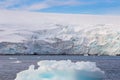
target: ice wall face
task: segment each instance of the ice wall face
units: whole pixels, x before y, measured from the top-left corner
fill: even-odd
[[[0,14],[0,54],[71,54],[90,55],[120,55],[120,25],[119,20],[120,22],[120,16],[110,16],[92,15],[83,15],[63,14],[55,14],[39,13],[19,12],[10,11],[8,16],[8,11],[1,11]]]
[[[50,25],[49,27],[42,29],[38,28],[36,31],[36,29],[31,30],[29,29],[25,30],[17,28],[11,28],[8,33],[5,31],[7,27],[5,25],[3,31],[0,32],[1,34],[1,40],[3,39],[7,39],[2,41],[4,41],[5,42],[1,42],[0,45],[0,53],[3,54],[71,54],[90,55],[119,55],[120,53],[120,35],[119,26],[115,25],[106,25],[101,24],[89,26],[85,28],[81,28],[81,26],[71,25],[52,24],[52,26]],[[16,38],[17,35],[17,40]],[[12,24],[11,26],[13,26]],[[43,26],[45,26],[44,24]]]
[[[69,61],[71,60],[64,61],[65,60],[61,61],[42,61],[38,62],[39,67],[38,69],[34,69],[34,65],[30,66],[28,70],[23,71],[17,74],[17,76],[15,80],[103,80],[104,76],[104,72],[102,71],[98,68],[97,68],[95,63],[93,62],[76,62],[76,63]]]

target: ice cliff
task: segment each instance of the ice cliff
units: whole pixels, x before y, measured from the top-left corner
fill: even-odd
[[[23,13],[13,12],[9,12],[9,16],[6,11],[2,11],[0,15],[1,19],[0,20],[0,54],[65,54],[71,54],[90,55],[120,55],[120,25],[119,20],[120,22],[120,17],[118,16],[107,16],[91,15],[87,15],[59,14],[53,14],[39,13],[41,14],[35,13],[26,13],[28,12]]]

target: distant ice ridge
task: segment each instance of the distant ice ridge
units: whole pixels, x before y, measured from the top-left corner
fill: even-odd
[[[18,73],[15,80],[103,80],[104,76],[104,72],[99,69],[94,62],[72,62],[69,60],[65,60],[57,61],[53,60],[49,61],[45,60],[46,61],[42,61],[38,62],[39,67],[37,68],[39,69],[34,69],[34,65],[31,65],[28,70],[25,70]]]
[[[37,13],[24,12],[12,11],[7,11],[3,10],[5,11],[0,11],[0,54],[71,54],[90,55],[120,55],[120,16],[116,16],[98,15],[86,15],[80,14],[82,15],[76,14],[77,15],[71,14],[57,14]]]
[[[83,28],[81,25],[68,25],[54,24],[50,25],[46,25],[47,27],[42,28],[44,29],[40,29],[41,27],[36,30],[32,29],[32,30],[28,28],[28,29],[25,30],[17,28],[10,28],[8,33],[6,30],[7,27],[11,26],[15,26],[13,25],[0,25],[4,27],[1,28],[6,28],[1,31],[0,32],[1,41],[0,46],[0,54],[65,54],[71,54],[90,55],[120,55],[120,32],[119,25],[109,25],[103,24],[91,25]],[[45,26],[44,24],[43,26]]]

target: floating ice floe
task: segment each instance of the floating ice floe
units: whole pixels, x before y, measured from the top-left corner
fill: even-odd
[[[9,57],[10,60],[18,59],[14,57]]]
[[[59,61],[51,60],[52,61],[44,60],[46,61],[42,61],[38,62],[39,67],[38,68],[38,69],[33,68],[36,66],[32,65],[30,66],[28,70],[21,71],[21,72],[17,74],[17,76],[15,80],[103,80],[104,76],[104,71],[103,71],[97,67],[95,62],[72,62],[69,60],[63,60]]]
[[[21,63],[23,62],[18,60],[11,63],[17,63],[15,64]]]

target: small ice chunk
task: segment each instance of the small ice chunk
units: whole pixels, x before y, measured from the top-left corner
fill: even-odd
[[[10,60],[18,59],[14,57],[9,57]]]
[[[32,64],[30,67],[29,65],[29,70],[34,70],[35,68],[34,64],[33,66]]]
[[[18,60],[11,63],[17,63],[15,64],[21,63],[23,62]]]

